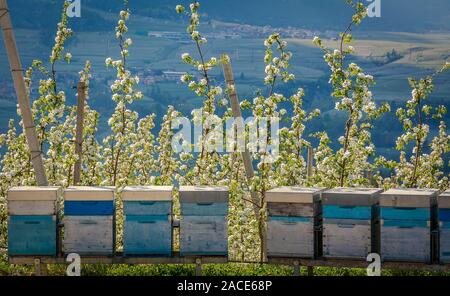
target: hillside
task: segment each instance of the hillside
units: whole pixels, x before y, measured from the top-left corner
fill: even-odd
[[[202,6],[203,11],[208,14],[211,19],[258,25],[287,26],[301,27],[316,30],[331,30],[344,25],[350,14],[343,0],[279,0],[275,2],[268,0],[228,0],[226,1],[203,1]],[[446,0],[381,0],[381,18],[367,19],[360,29],[364,31],[398,31],[413,32],[446,31],[450,30],[450,2]],[[15,17],[17,26],[30,28],[32,26],[42,28],[47,28],[52,19],[59,15],[59,7],[63,0],[14,0],[9,3]],[[143,16],[167,19],[179,19],[172,11],[176,4],[189,4],[187,0],[130,0],[130,7],[135,13]],[[83,8],[95,8],[110,12],[117,11],[122,5],[122,0],[82,0]],[[80,27],[84,30],[103,30],[105,22],[100,16],[84,9],[82,14],[88,18],[95,15],[94,21],[87,22],[81,21]],[[45,9],[29,9],[29,7],[45,6]]]

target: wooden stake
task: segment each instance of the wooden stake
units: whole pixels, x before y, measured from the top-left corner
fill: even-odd
[[[198,276],[202,276],[202,260],[200,259],[196,259],[196,264],[195,275]]]
[[[77,123],[76,132],[75,151],[76,155],[77,153],[78,158],[74,166],[74,185],[78,185],[80,181],[81,175],[82,151],[83,138],[84,120],[84,112],[86,96],[86,84],[83,82],[79,82],[77,90],[78,90],[77,107]]]
[[[307,275],[310,276],[314,276],[314,266],[307,266]]]
[[[301,273],[299,261],[294,261],[294,271],[293,276],[300,276],[300,272]]]
[[[43,163],[41,147],[38,139],[30,106],[29,97],[24,78],[22,66],[20,60],[12,25],[6,0],[0,0],[0,25],[2,29],[4,41],[14,83],[17,98],[23,121],[23,124],[26,137],[31,155],[31,161],[35,172],[37,184],[40,186],[47,186],[48,182]]]
[[[233,116],[236,120],[237,130],[240,131],[244,131],[244,122],[242,116],[234,79],[233,70],[232,72],[231,62],[225,63],[223,65],[224,76],[226,81],[227,86],[230,90],[230,97],[231,105]],[[242,157],[247,178],[249,183],[254,176],[254,171],[250,154],[244,139],[244,151],[241,153]],[[254,207],[255,216],[256,218],[260,217],[260,200],[257,193],[251,190],[251,196]],[[260,243],[263,249],[263,253],[267,255],[266,244],[266,234],[264,233],[263,241]]]
[[[308,147],[307,164],[307,176],[310,177],[313,175],[313,166],[314,152],[312,147]]]
[[[35,272],[35,276],[46,276],[48,275],[48,271],[47,264],[42,263],[40,259],[35,259],[34,262]]]

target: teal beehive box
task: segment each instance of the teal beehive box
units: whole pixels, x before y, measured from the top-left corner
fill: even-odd
[[[345,258],[365,260],[368,254],[374,252],[378,252],[378,242],[377,231],[379,224],[378,205],[380,193],[384,190],[373,188],[336,188],[327,190],[322,193],[323,216],[323,256],[327,258]]]
[[[430,189],[391,189],[381,194],[380,199],[380,209],[381,221],[380,232],[381,256],[384,261],[407,261],[428,263],[432,261],[434,245],[432,238],[432,232],[437,229],[437,198],[438,190]]]
[[[124,225],[124,255],[129,256],[139,255],[146,256],[157,256],[155,255],[170,256],[172,253],[172,239],[173,235],[172,228],[172,216],[173,194],[172,196],[173,187],[169,186],[135,186],[133,187],[125,187],[122,193],[125,220]]]
[[[61,194],[61,189],[58,187],[14,187],[9,190],[7,194],[8,210],[8,252],[9,256],[56,256],[58,253],[58,234],[59,206]]]
[[[438,208],[439,230],[439,254],[440,262],[445,263],[450,263],[450,189],[441,194],[438,198]]]

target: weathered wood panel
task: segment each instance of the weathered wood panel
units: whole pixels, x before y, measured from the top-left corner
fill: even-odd
[[[31,255],[39,255],[56,256],[57,252],[57,221],[56,216],[10,216],[8,219],[8,253],[10,256]]]
[[[266,197],[267,202],[280,203],[296,203],[311,204],[320,201],[321,197],[321,193],[325,188],[301,187],[292,186],[290,187],[285,186],[283,187],[278,187],[268,191],[267,190]]]
[[[114,214],[114,201],[103,201],[105,200],[98,201],[94,200],[90,201],[86,200],[87,201],[76,200],[78,201],[65,201],[64,206],[64,212],[66,216],[110,216]]]
[[[181,202],[181,214],[185,216],[224,216],[228,215],[228,203],[222,202],[212,202],[208,201],[200,202],[201,201],[193,203],[189,202]]]
[[[445,223],[441,223],[440,233],[439,237],[440,245],[439,250],[440,248],[440,262],[443,263],[450,263],[450,224],[448,224],[444,222]]]
[[[380,207],[381,214],[381,218],[387,220],[412,220],[427,221],[431,220],[431,212],[429,207],[427,208],[398,208]]]
[[[183,255],[228,255],[228,225],[226,218],[222,216],[206,216],[202,217],[192,216],[184,216],[180,223],[180,253]]]
[[[59,203],[55,201],[47,200],[38,201],[8,201],[8,215],[30,215],[43,216],[48,215],[52,216],[58,214],[59,207]]]
[[[427,264],[431,259],[431,242],[430,229],[425,227],[409,226],[405,225],[401,226],[387,226],[386,221],[381,226],[381,235],[380,239],[381,247],[381,256],[383,260],[390,261],[426,262]]]
[[[439,208],[444,209],[450,209],[450,189],[447,190],[439,195],[437,199],[438,201]]]
[[[124,228],[124,255],[159,255],[170,256],[172,252],[172,225],[170,216],[167,215],[163,216],[126,216]]]
[[[405,208],[409,207],[416,208],[428,208],[437,204],[437,198],[438,190],[430,189],[407,189],[404,188],[400,189],[391,189],[385,192],[380,195],[380,205],[384,207],[401,207]]]
[[[353,206],[331,205],[323,205],[323,217],[331,219],[353,219],[372,220],[372,213],[373,209],[369,206]]]
[[[125,216],[126,215],[135,215],[139,216],[152,215],[170,215],[172,212],[172,201],[124,201],[123,206]]]
[[[64,201],[97,201],[101,200],[106,201],[110,201],[114,200],[115,188],[110,186],[72,186],[64,189]]]
[[[200,202],[201,203],[205,202],[220,203],[227,203],[229,198],[229,193],[227,187],[210,186],[181,186],[179,190],[180,194],[180,203],[196,203]]]
[[[384,190],[381,189],[365,188],[336,188],[327,190],[322,193],[322,205],[331,205],[354,206],[372,206],[378,202],[380,193]]]
[[[315,252],[314,248],[315,244],[314,227],[314,218],[297,218],[275,217],[271,217],[268,222],[267,231],[267,248],[268,256],[279,257],[291,257],[314,258]]]
[[[313,217],[316,213],[318,216],[321,212],[321,208],[319,203],[312,204],[294,203],[288,203],[268,202],[267,205],[269,216],[276,216],[299,217]]]
[[[62,191],[60,187],[54,186],[22,186],[18,187],[13,187],[8,190],[7,195],[7,201],[36,201],[40,200],[53,201],[60,199]]]
[[[112,255],[114,251],[114,218],[111,216],[66,216],[64,219],[65,232],[64,230],[64,253],[77,253],[81,255]]]
[[[439,221],[450,221],[450,209],[439,209]]]
[[[172,195],[173,191],[173,186],[128,186],[123,189],[121,196],[123,200],[126,201],[172,201],[173,197]]]
[[[370,221],[358,220],[330,220],[324,219],[323,228],[323,256],[326,258],[352,258],[365,259],[371,251],[372,241],[372,233]]]

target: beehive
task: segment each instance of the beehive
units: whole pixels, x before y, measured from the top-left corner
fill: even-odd
[[[114,254],[115,240],[115,213],[114,188],[110,187],[70,187],[65,190],[64,195],[65,202],[64,203],[64,253],[76,253],[81,255],[90,256],[99,255],[110,256]]]
[[[382,189],[356,188],[336,188],[322,192],[323,216],[323,256],[329,258],[342,258],[365,259],[369,253],[377,251],[377,243],[378,239],[376,235],[378,226],[377,222],[379,218],[378,213],[378,199]]]
[[[25,256],[29,255],[52,256],[56,256],[58,252],[58,237],[59,204],[62,190],[58,187],[14,187],[9,190],[7,194],[8,208],[8,252],[9,256]]]
[[[222,255],[226,256],[228,253],[228,225],[227,221],[228,209],[228,188],[224,187],[196,186],[181,186],[180,191],[181,218],[180,227],[180,253],[185,256],[194,255]]]
[[[268,213],[267,234],[267,253],[269,257],[292,257],[313,258],[318,256],[320,252],[320,233],[319,228],[321,220],[321,203],[320,199],[323,189],[319,188],[287,187],[280,187],[267,192],[266,196]]]
[[[431,234],[433,229],[437,226],[435,222],[437,213],[437,190],[427,189],[391,189],[380,195],[381,223],[381,255],[384,261],[406,261],[429,262],[432,260],[432,243]]]
[[[124,224],[124,255],[130,256],[137,255],[159,255],[170,256],[172,253],[172,192],[173,188],[170,186],[141,186],[137,187],[125,187],[122,193],[125,223]]]
[[[439,234],[439,252],[440,262],[445,263],[450,263],[450,189],[441,194],[438,198],[438,204]]]

